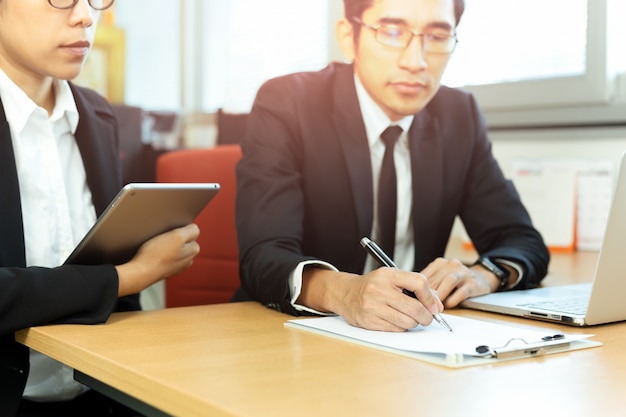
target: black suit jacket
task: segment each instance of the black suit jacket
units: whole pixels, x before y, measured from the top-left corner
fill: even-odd
[[[362,273],[366,255],[358,241],[371,233],[374,203],[369,145],[356,94],[352,65],[333,63],[320,72],[295,74],[268,81],[259,91],[249,118],[247,135],[242,145],[243,157],[238,166],[237,222],[242,286],[249,297],[279,310],[296,314],[289,301],[288,277],[298,263],[308,259],[324,260],[347,272]],[[419,271],[435,258],[443,256],[455,218],[459,215],[480,254],[515,260],[525,267],[526,273],[520,287],[535,286],[546,274],[549,255],[540,235],[534,228],[511,182],[506,180],[492,154],[485,123],[473,97],[462,91],[442,87],[427,107],[416,115],[409,132],[413,185],[412,215],[415,240],[415,270]],[[246,299],[246,294],[240,293],[237,299]]]
[[[26,268],[21,206],[16,168],[10,132],[3,105],[0,100],[0,416],[13,416],[20,400],[28,372],[28,349],[14,341],[14,331],[31,326],[52,323],[97,323],[105,321],[113,309],[126,310],[139,309],[138,295],[117,299],[118,280],[114,265],[90,266],[69,265],[56,268]],[[122,186],[118,149],[117,123],[110,107],[103,98],[90,90],[71,86],[80,116],[75,137],[85,166],[88,184],[96,211],[99,216]]]

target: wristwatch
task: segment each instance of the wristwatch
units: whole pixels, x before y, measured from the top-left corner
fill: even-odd
[[[508,287],[509,282],[510,278],[510,272],[506,269],[499,266],[489,257],[480,257],[473,265],[479,265],[492,273],[499,279],[500,283],[498,289],[500,291]]]

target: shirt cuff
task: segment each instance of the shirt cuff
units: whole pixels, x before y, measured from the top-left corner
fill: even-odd
[[[515,282],[509,285],[508,289],[513,289],[521,282],[524,275],[524,271],[522,267],[518,264],[514,262],[504,259],[498,258],[494,258],[494,262],[495,261],[500,264],[506,265],[512,268],[517,271],[518,276]]]
[[[305,267],[309,265],[314,265],[318,267],[335,271],[340,271],[335,267],[327,262],[316,260],[311,260],[309,261],[304,261],[298,264],[294,271],[289,275],[289,286],[291,294],[291,305],[298,311],[304,311],[320,315],[331,316],[336,315],[333,313],[328,313],[320,312],[316,310],[296,303],[296,301],[301,294],[302,286],[302,274]]]

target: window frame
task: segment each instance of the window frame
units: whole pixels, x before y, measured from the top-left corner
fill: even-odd
[[[626,124],[626,102],[622,103],[623,92],[619,92],[619,87],[626,79],[624,74],[618,75],[610,74],[608,65],[608,38],[606,29],[608,24],[608,0],[587,0],[587,43],[584,74],[577,76],[558,77],[461,87],[475,95],[483,110],[490,128],[511,128],[547,126]]]
[[[503,128],[586,125],[626,125],[626,72],[623,64],[626,58],[622,59],[617,66],[622,73],[616,73],[608,58],[611,46],[608,42],[619,43],[605,29],[617,26],[611,22],[618,18],[610,15],[611,5],[624,0],[586,0],[588,9],[586,61],[586,71],[585,75],[461,87],[475,94],[491,129]],[[202,18],[207,3],[202,0],[186,0],[181,2],[179,19],[180,33],[178,56],[171,62],[177,66],[181,78],[174,81],[178,86],[178,96],[170,107],[186,112],[202,111],[204,101],[202,95],[207,81],[203,72],[205,65],[204,46],[198,38],[198,31],[205,23]],[[342,61],[344,58],[337,44],[335,34],[335,24],[343,15],[343,3],[338,0],[326,0],[328,5],[328,61]],[[130,79],[132,74],[127,67],[126,73],[129,83],[137,77]],[[139,97],[136,92],[132,97]]]

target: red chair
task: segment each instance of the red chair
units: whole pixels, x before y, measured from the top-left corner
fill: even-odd
[[[156,182],[215,182],[221,185],[220,191],[195,220],[200,228],[200,235],[198,241],[200,245],[200,252],[191,266],[179,274],[170,278],[165,281],[165,306],[170,307],[228,302],[240,283],[239,278],[238,250],[235,225],[235,204],[236,188],[235,167],[242,155],[240,145],[222,145],[212,148],[182,150],[170,152],[162,155],[157,159],[156,174]]]

